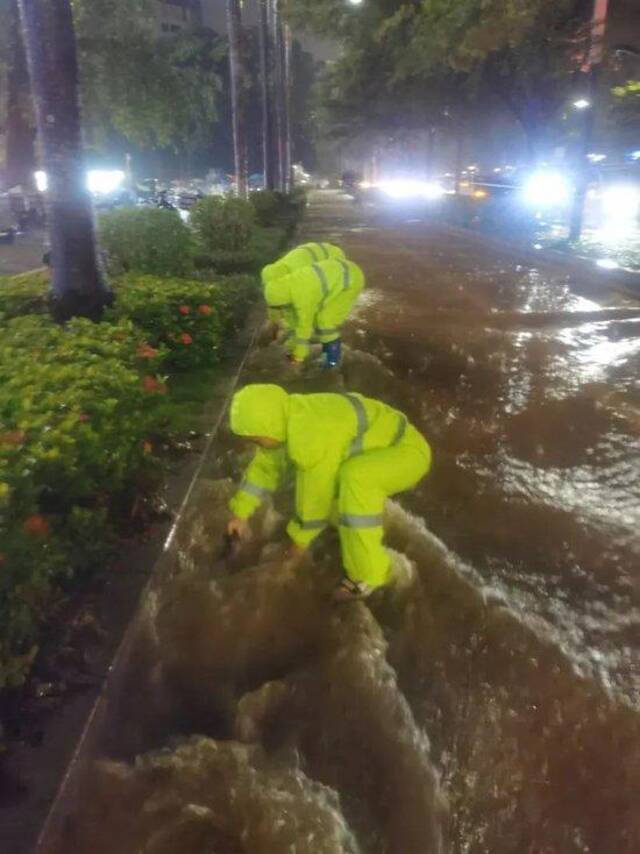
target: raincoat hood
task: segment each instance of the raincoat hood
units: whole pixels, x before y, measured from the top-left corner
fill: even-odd
[[[290,305],[292,301],[290,279],[287,275],[286,277],[275,279],[267,283],[264,289],[265,299],[269,308],[274,308],[282,306]]]
[[[261,271],[262,282],[265,286],[271,282],[289,275],[292,271],[286,263],[282,262],[278,262],[273,264],[265,266]]]
[[[266,384],[253,384],[246,387],[234,395],[231,406],[230,417],[231,430],[238,436],[249,436],[266,437],[281,442],[285,441],[287,432],[288,394],[279,386]]]

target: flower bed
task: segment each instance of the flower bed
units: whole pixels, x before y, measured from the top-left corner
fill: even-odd
[[[0,687],[22,683],[36,654],[41,626],[62,585],[69,586],[74,578],[101,570],[111,553],[121,519],[141,491],[148,488],[150,475],[160,469],[153,452],[157,442],[172,431],[171,375],[208,369],[218,364],[226,344],[258,290],[253,278],[233,277],[212,282],[129,275],[113,282],[117,301],[101,324],[75,319],[62,328],[40,313],[45,303],[46,280],[39,274],[0,284],[0,315],[3,319],[0,352]],[[29,315],[11,317],[21,306]]]

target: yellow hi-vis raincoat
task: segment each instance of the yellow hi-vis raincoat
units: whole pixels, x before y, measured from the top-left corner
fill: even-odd
[[[270,281],[286,276],[306,266],[333,258],[342,260],[346,258],[344,251],[338,246],[328,243],[307,243],[298,246],[286,254],[275,263],[264,267],[261,274],[263,286]]]
[[[341,260],[329,260],[299,269],[296,273],[269,282],[264,290],[271,318],[278,317],[278,322],[292,333],[289,338],[288,345],[295,359],[302,362],[310,354],[310,346],[313,340],[328,343],[340,338],[340,327],[345,321],[365,285],[365,279],[361,268],[352,262]]]
[[[229,504],[232,512],[238,518],[248,519],[266,498],[276,491],[292,466],[295,471],[296,481],[295,501],[296,515],[288,524],[288,534],[298,546],[307,547],[330,524],[338,526],[345,572],[351,580],[377,587],[388,582],[390,560],[383,543],[383,509],[387,497],[414,487],[430,470],[431,450],[427,442],[402,413],[378,401],[354,393],[289,395],[276,385],[249,385],[234,396],[230,417],[232,431],[240,436],[272,438],[283,444],[275,450],[258,449],[238,491]]]

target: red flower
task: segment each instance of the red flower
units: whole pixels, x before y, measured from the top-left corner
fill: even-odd
[[[193,342],[192,336],[187,333],[183,333],[180,337],[181,342],[185,345],[191,345]]]
[[[181,305],[179,308],[179,312],[183,315],[189,315],[191,311],[191,307],[187,305]]]
[[[26,519],[24,525],[24,531],[32,535],[44,537],[48,535],[50,530],[48,521],[40,514],[33,514]]]
[[[20,430],[14,430],[1,435],[0,436],[0,444],[11,445],[19,445],[23,444],[26,438],[25,432]]]
[[[137,351],[137,357],[145,359],[150,359],[156,357],[158,354],[158,350],[157,350],[148,344],[144,343],[138,346]]]
[[[198,312],[204,315],[209,315],[213,312],[211,306],[203,304],[198,307]]]
[[[4,554],[0,553],[0,566],[2,566],[5,562],[6,559]]]
[[[150,376],[145,376],[143,379],[143,387],[146,392],[151,393],[157,393],[164,394],[167,392],[167,388],[166,384],[159,381],[154,377]]]
[[[91,418],[88,414],[84,413],[81,413],[78,418],[79,422],[84,423],[88,423],[91,419]]]

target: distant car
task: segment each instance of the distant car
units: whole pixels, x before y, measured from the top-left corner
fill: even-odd
[[[8,243],[13,243],[17,229],[17,226],[13,209],[10,198],[5,193],[0,196],[0,238]]]

